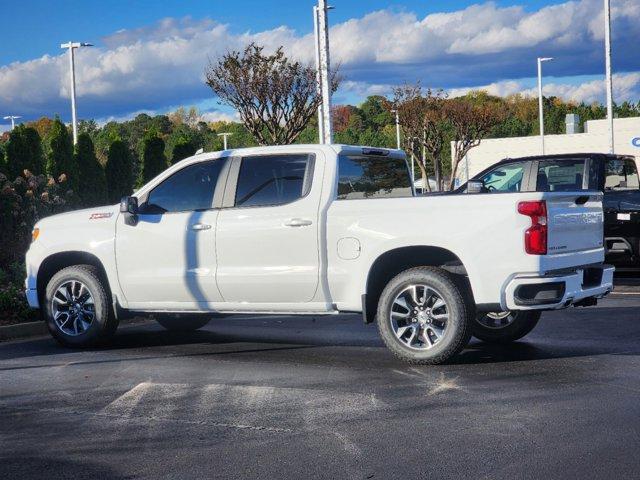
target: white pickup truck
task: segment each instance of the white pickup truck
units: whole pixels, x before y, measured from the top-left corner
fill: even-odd
[[[117,205],[71,212],[42,219],[34,228],[32,243],[27,255],[26,293],[31,307],[41,308],[53,336],[64,345],[83,346],[101,342],[113,334],[122,315],[140,312],[152,313],[167,329],[194,329],[204,326],[213,314],[255,313],[316,315],[361,311],[365,322],[376,322],[383,341],[398,357],[413,363],[442,363],[461,351],[473,335],[485,341],[506,342],[521,338],[536,325],[541,310],[593,304],[612,290],[613,267],[604,266],[602,194],[596,191],[415,196],[403,151],[339,145],[295,145],[232,150],[200,154],[179,162]]]

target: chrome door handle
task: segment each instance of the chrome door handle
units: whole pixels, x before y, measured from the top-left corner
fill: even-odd
[[[293,227],[297,227],[313,225],[311,220],[297,218],[293,218],[285,222],[285,226]]]
[[[206,230],[211,229],[211,225],[207,224],[200,223],[196,223],[196,224],[191,225],[191,229],[197,231]]]

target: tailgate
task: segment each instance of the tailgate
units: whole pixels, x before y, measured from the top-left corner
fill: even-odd
[[[591,251],[603,248],[603,221],[602,194],[598,192],[583,191],[574,193],[568,192],[552,192],[544,195],[547,204],[548,226],[548,255],[552,256],[560,254]]]

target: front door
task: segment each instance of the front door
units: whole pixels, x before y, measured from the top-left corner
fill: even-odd
[[[216,258],[215,251],[215,227],[219,210],[213,207],[214,192],[225,160],[221,159],[191,164],[171,175],[142,198],[137,224],[127,225],[122,214],[117,221],[116,256],[120,284],[130,309],[207,309],[208,303],[221,300],[215,281]]]
[[[321,185],[319,181],[314,181],[314,170],[320,170],[312,153],[252,156],[234,160],[237,164],[231,170],[229,181],[237,180],[229,201],[225,191],[225,203],[232,202],[221,210],[217,222],[217,248],[218,260],[217,283],[225,302],[254,304],[265,303],[291,304],[312,301],[318,287],[319,277],[319,262],[318,239],[319,230],[318,213]],[[316,172],[316,178],[322,177]]]

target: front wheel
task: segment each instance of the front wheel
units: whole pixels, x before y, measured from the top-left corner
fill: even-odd
[[[56,273],[48,283],[44,297],[44,308],[48,328],[53,337],[61,344],[72,347],[86,347],[105,341],[113,335],[118,325],[118,321],[114,314],[110,302],[110,297],[106,284],[95,267],[88,265],[78,265],[65,268]]]
[[[381,294],[377,314],[378,329],[385,344],[400,359],[413,364],[440,364],[446,362],[462,350],[467,344],[471,335],[470,303],[464,294],[464,290],[459,287],[451,274],[438,268],[428,267],[419,267],[404,271],[390,281]]]
[[[503,312],[479,313],[477,316],[472,328],[473,336],[485,342],[503,344],[510,343],[520,339],[532,331],[539,321],[541,314],[539,311],[507,311]]]

